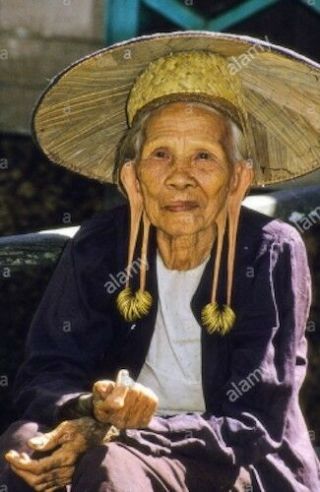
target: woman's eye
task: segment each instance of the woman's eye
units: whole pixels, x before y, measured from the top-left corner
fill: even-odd
[[[168,153],[164,150],[157,150],[153,152],[153,156],[157,157],[158,158],[162,158],[160,159],[166,158],[168,157]]]
[[[202,151],[197,154],[197,158],[204,160],[208,160],[212,159],[212,155],[208,152]]]

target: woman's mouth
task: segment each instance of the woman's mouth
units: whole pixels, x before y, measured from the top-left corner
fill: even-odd
[[[173,212],[177,212],[188,211],[198,207],[198,206],[197,202],[193,201],[174,201],[164,207],[165,209]]]

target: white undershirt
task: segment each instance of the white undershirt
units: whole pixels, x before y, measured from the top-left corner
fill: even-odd
[[[159,300],[155,328],[147,356],[137,381],[153,390],[159,398],[158,414],[171,414],[188,411],[193,412],[203,412],[205,408],[202,386],[201,369],[201,329],[191,310],[190,302],[198,286],[209,257],[194,269],[183,271],[173,270],[166,268],[158,251],[157,252],[156,262]]]

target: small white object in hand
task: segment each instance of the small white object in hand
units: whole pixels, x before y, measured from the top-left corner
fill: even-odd
[[[124,370],[120,370],[118,376],[117,380],[117,384],[130,388],[132,388],[133,387],[135,383],[133,379],[129,376],[129,374],[128,370],[122,369]]]

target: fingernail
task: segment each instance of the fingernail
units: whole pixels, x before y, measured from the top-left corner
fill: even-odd
[[[19,453],[14,450],[11,450],[7,452],[6,455],[8,457],[13,458],[17,458],[19,455]]]
[[[44,446],[45,442],[45,441],[44,437],[41,436],[37,437],[31,438],[29,442],[33,445],[39,447],[40,447]]]

